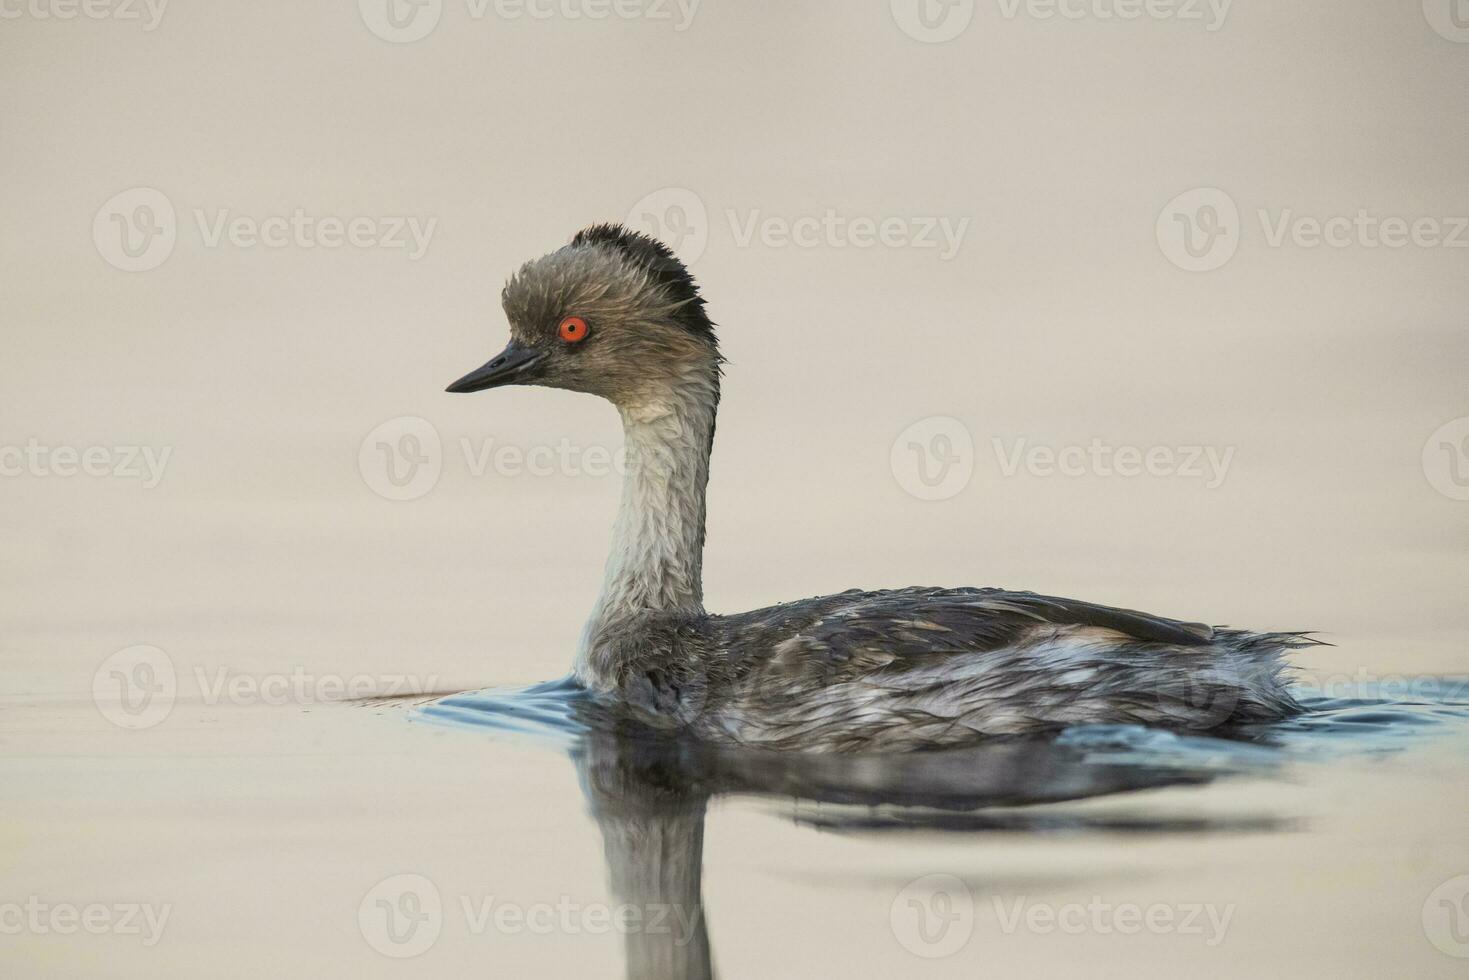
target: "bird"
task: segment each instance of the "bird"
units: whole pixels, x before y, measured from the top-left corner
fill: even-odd
[[[618,409],[624,430],[626,467],[601,592],[584,627],[571,676],[586,693],[646,725],[708,741],[796,752],[911,752],[1094,725],[1142,725],[1187,732],[1226,732],[1291,718],[1304,710],[1291,692],[1289,651],[1319,643],[1307,632],[1261,633],[1189,622],[1093,603],[1000,588],[912,587],[825,595],[724,616],[705,610],[702,583],[707,487],[725,362],[701,287],[673,250],[652,236],[613,222],[581,229],[565,246],[522,265],[506,282],[501,298],[511,338],[499,354],[446,389],[464,394],[513,385],[543,386],[600,396]]]

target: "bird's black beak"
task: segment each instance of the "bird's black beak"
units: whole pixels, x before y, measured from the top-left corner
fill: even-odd
[[[502,352],[486,364],[455,382],[445,390],[451,393],[469,393],[512,384],[528,383],[534,377],[534,366],[544,357],[542,352],[522,345],[513,340]]]

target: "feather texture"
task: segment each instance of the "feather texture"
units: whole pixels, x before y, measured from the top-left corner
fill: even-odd
[[[505,287],[504,304],[516,340],[541,352],[534,383],[590,392],[611,400],[622,414],[629,464],[602,593],[585,630],[574,673],[589,689],[655,726],[686,729],[706,738],[812,751],[913,750],[1085,724],[1147,724],[1201,732],[1288,717],[1300,710],[1285,680],[1287,651],[1314,642],[1302,634],[1248,633],[1067,599],[996,589],[917,588],[829,595],[731,616],[708,615],[703,606],[702,577],[706,487],[720,391],[721,356],[694,278],[664,245],[618,225],[587,228],[565,248],[524,266]],[[553,337],[560,317],[575,314],[592,323],[589,340],[568,349]]]
[[[782,749],[904,751],[973,742],[986,737],[1039,733],[1085,724],[1144,724],[1191,731],[1212,731],[1287,718],[1301,710],[1289,691],[1283,652],[1316,642],[1301,634],[1262,634],[1211,628],[1093,604],[996,589],[913,589],[840,593],[736,615],[681,618],[644,617],[622,649],[642,651],[623,661],[614,686],[652,724],[676,723],[709,737]]]

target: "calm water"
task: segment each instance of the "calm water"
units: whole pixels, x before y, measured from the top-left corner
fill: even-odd
[[[1433,739],[1460,752],[1469,745],[1469,700],[1462,680],[1419,678],[1395,691],[1367,684],[1348,697],[1305,690],[1306,716],[1222,739],[1129,726],[1083,726],[1046,738],[1002,740],[970,748],[902,756],[814,756],[709,746],[638,728],[606,716],[570,679],[521,689],[492,689],[449,697],[417,709],[415,719],[477,735],[563,751],[576,769],[589,812],[603,836],[612,901],[647,926],[624,930],[629,976],[710,976],[719,945],[701,892],[706,812],[731,797],[772,803],[773,816],[811,829],[860,837],[888,854],[903,852],[907,834],[949,835],[957,846],[975,835],[1081,836],[1154,835],[1206,841],[1218,834],[1309,834],[1311,819],[1284,799],[1269,800],[1268,785],[1387,765],[1411,768]],[[1126,916],[1143,916],[1137,935],[1200,935],[1208,949],[1225,950],[1233,911],[1225,902],[1128,903],[1127,913],[1098,896],[1086,903],[1043,904],[1032,914],[1019,896],[1007,922],[1040,932],[1125,934],[1136,926]],[[892,939],[921,960],[962,956],[975,928],[975,890],[958,874],[930,871],[901,888],[894,900],[889,923]],[[1469,883],[1468,877],[1425,902],[1423,940],[1469,953]],[[1267,787],[1264,801],[1245,811],[1213,813],[1208,806],[1189,807],[1189,796],[1204,789],[1251,785]],[[404,919],[422,904],[410,888],[392,909]],[[1114,797],[1117,806],[1091,810],[1076,803]],[[830,924],[837,957],[842,927]],[[1004,900],[993,904],[1004,931]]]
[[[1086,971],[1108,976],[1231,975],[1462,976],[1468,931],[1469,702],[1463,680],[1421,679],[1394,689],[1317,692],[1306,717],[1226,741],[1130,727],[1077,728],[1053,738],[1000,741],[963,750],[892,757],[813,757],[724,749],[658,736],[611,721],[567,682],[453,695],[300,705],[228,704],[181,696],[166,723],[121,737],[91,702],[70,695],[9,697],[0,706],[6,924],[36,913],[39,924],[0,937],[9,976],[257,976],[265,972],[376,977],[493,974],[563,976],[863,976],[970,977],[986,972]],[[101,904],[98,935],[77,926],[65,910]]]

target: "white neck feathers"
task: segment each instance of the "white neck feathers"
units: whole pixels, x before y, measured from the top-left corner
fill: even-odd
[[[589,667],[598,660],[596,649],[618,625],[650,613],[702,614],[702,556],[705,532],[705,495],[718,394],[717,376],[700,373],[619,408],[623,417],[627,469],[601,596],[586,627],[576,670],[586,681]]]

